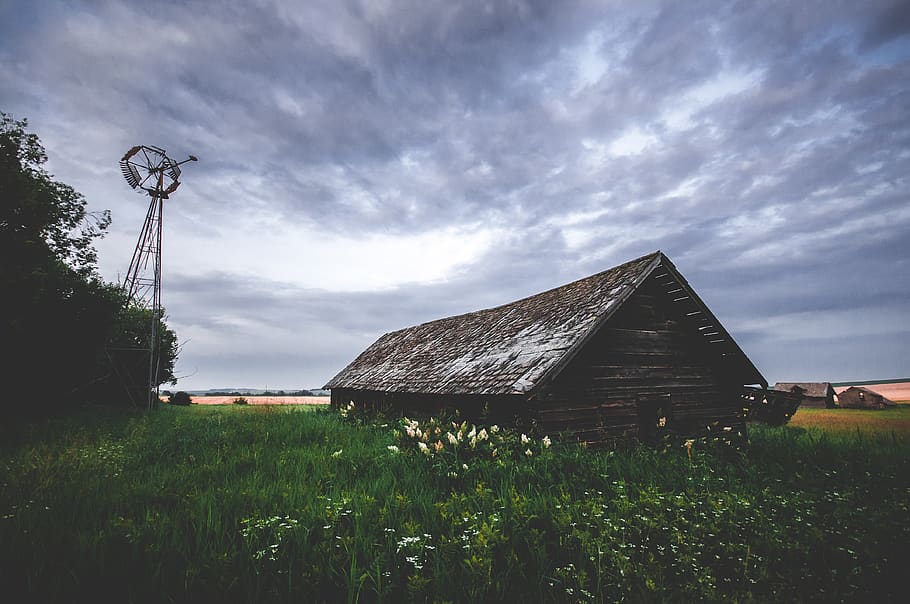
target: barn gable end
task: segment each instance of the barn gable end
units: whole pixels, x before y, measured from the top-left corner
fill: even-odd
[[[429,413],[445,407],[476,413],[483,404],[499,420],[520,414],[536,420],[545,431],[571,431],[584,440],[597,441],[641,428],[642,413],[658,413],[684,431],[715,422],[742,423],[741,388],[747,384],[768,385],[759,372],[663,253],[656,252],[584,279],[499,307],[422,324],[384,335],[325,385],[332,390],[332,404],[360,403],[389,405],[410,412],[422,410]]]
[[[648,279],[629,300],[598,332],[570,364],[537,398],[539,423],[544,432],[572,431],[587,441],[597,441],[612,437],[638,434],[650,406],[659,408],[661,413],[652,419],[666,418],[666,428],[683,433],[694,433],[715,422],[723,426],[735,426],[743,423],[741,395],[742,385],[761,382],[761,375],[750,375],[745,368],[732,365],[703,334],[700,322],[687,315],[685,309],[675,308],[672,299],[665,296],[658,277]]]
[[[896,407],[896,403],[876,392],[864,387],[852,386],[838,394],[839,405],[844,408],[871,409],[883,409]]]

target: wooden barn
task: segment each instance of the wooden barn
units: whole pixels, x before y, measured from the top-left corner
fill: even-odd
[[[833,387],[829,382],[813,383],[801,383],[779,382],[774,385],[773,390],[793,393],[800,397],[800,406],[812,408],[835,408],[836,393]]]
[[[542,433],[570,432],[583,441],[597,442],[628,435],[649,441],[665,430],[694,435],[709,425],[743,427],[743,397],[744,385],[768,386],[765,379],[665,255],[658,251],[573,283],[495,308],[437,320],[383,335],[324,386],[331,389],[331,404],[391,407],[405,414],[432,414],[445,407],[475,418],[485,411],[490,422],[507,423],[533,421]]]
[[[855,386],[852,386],[838,394],[839,406],[843,408],[874,409],[883,409],[896,406],[896,403],[887,398],[882,395],[867,388]]]

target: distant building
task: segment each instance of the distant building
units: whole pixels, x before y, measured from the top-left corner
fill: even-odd
[[[458,409],[470,419],[486,413],[489,422],[533,421],[543,433],[571,432],[582,441],[595,442],[626,435],[650,441],[663,430],[694,435],[709,425],[743,427],[743,386],[768,383],[667,257],[656,252],[578,281],[502,306],[429,322],[383,335],[328,383],[333,406],[349,404],[397,409],[401,413],[431,414],[443,409]]]
[[[782,391],[794,393],[801,397],[800,407],[819,408],[835,408],[835,402],[836,396],[835,391],[831,384],[827,382],[815,383],[801,383],[779,382],[774,385],[773,389],[777,391]]]
[[[883,409],[896,406],[896,403],[888,399],[882,395],[867,388],[856,386],[852,386],[838,395],[839,406],[843,408],[878,409]]]

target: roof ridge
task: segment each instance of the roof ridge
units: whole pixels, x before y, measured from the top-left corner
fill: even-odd
[[[604,325],[622,305],[627,300],[637,291],[658,266],[667,258],[658,250],[597,274],[590,277],[602,277],[605,273],[613,271],[630,264],[637,263],[650,259],[635,278],[634,282],[624,290],[607,309],[586,331],[561,358],[542,375],[531,390],[538,390],[545,383],[555,378],[571,361],[578,353]]]
[[[486,312],[499,310],[507,307],[519,305],[539,296],[543,296],[559,290],[571,287],[585,281],[601,278],[606,274],[617,270],[623,267],[643,261],[648,258],[653,257],[664,256],[660,249],[614,266],[594,274],[579,278],[565,284],[547,289],[503,304],[438,318],[387,332],[382,337],[423,326]]]

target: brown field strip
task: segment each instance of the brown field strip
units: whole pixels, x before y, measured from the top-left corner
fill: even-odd
[[[901,404],[896,408],[881,410],[843,409],[799,409],[788,425],[804,428],[818,428],[834,432],[853,432],[857,431],[870,434],[894,434],[903,438],[910,438],[910,404]]]
[[[242,397],[251,405],[322,405],[329,404],[331,398],[327,397],[305,396],[256,396],[251,395]],[[193,404],[208,405],[220,405],[231,404],[239,397],[235,396],[191,396]]]

